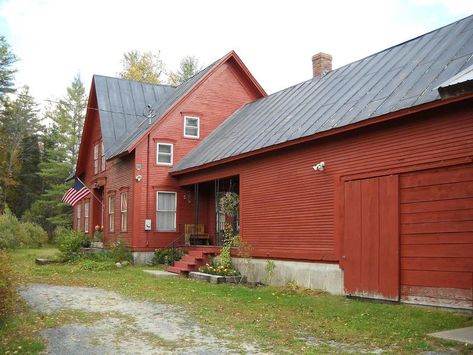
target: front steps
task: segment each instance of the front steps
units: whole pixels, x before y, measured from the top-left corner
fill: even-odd
[[[202,266],[209,262],[211,257],[215,256],[216,252],[215,251],[197,250],[189,250],[179,261],[175,262],[174,266],[170,266],[166,268],[166,271],[187,276],[189,272],[196,271]]]

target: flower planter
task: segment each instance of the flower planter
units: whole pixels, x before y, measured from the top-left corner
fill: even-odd
[[[209,274],[198,272],[190,272],[188,277],[216,284],[225,283],[240,283],[242,279],[242,276],[222,276]]]

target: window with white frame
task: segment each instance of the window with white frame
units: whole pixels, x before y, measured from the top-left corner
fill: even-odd
[[[104,151],[104,145],[102,140],[101,145],[101,170],[102,172],[105,171],[106,165],[106,163]]]
[[[176,208],[177,192],[157,192],[157,231],[176,231]]]
[[[85,201],[84,204],[84,232],[87,233],[89,232],[89,208],[90,204],[89,201]]]
[[[184,137],[191,138],[199,138],[200,132],[200,121],[199,117],[184,116]]]
[[[172,165],[173,163],[173,144],[165,143],[157,143],[157,164],[160,165]]]
[[[76,222],[77,230],[80,231],[81,229],[81,207],[82,207],[80,203],[76,205]]]
[[[121,221],[121,230],[122,232],[126,232],[127,230],[127,192],[122,192],[120,195],[120,201]]]
[[[99,146],[98,144],[94,144],[93,156],[94,166],[94,174],[97,174],[99,171],[99,166],[98,168],[99,161],[98,163]]]
[[[109,232],[114,232],[114,226],[115,218],[114,220],[115,208],[115,197],[114,195],[110,195],[108,198],[108,222]]]

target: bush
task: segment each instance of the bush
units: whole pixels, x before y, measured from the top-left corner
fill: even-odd
[[[97,262],[110,261],[114,262],[114,258],[111,252],[109,251],[104,251],[102,252],[96,252],[86,255],[86,259],[92,260]]]
[[[180,260],[184,254],[183,250],[178,248],[173,250],[172,248],[166,248],[162,249],[156,249],[154,253],[154,256],[152,260],[152,265],[156,265],[160,264],[169,265],[176,261]]]
[[[48,239],[47,234],[43,229],[43,228],[36,224],[28,222],[24,223],[20,223],[16,217],[11,212],[7,207],[4,213],[0,215],[0,249],[23,247],[39,247],[46,243]]]
[[[64,261],[73,261],[79,259],[81,256],[80,250],[84,239],[84,235],[80,232],[77,231],[64,229],[65,230],[61,231],[62,234],[56,236],[57,246],[61,253]]]
[[[131,263],[133,260],[132,254],[130,250],[123,241],[120,240],[112,244],[111,253],[114,261],[116,262],[120,262],[127,261]]]
[[[45,245],[48,241],[48,236],[46,231],[42,227],[37,224],[29,222],[19,224],[20,228],[27,237],[27,241],[25,242],[25,246],[38,247]]]
[[[81,270],[92,271],[106,271],[116,269],[116,266],[114,261],[108,260],[104,260],[100,261],[89,259],[84,259],[80,264],[80,268]]]
[[[0,250],[0,320],[3,319],[13,311],[15,303],[16,296],[15,289],[13,274],[11,266],[11,262],[10,258],[8,254],[5,250]]]
[[[4,213],[0,215],[0,249],[15,248],[19,246],[19,243],[17,239],[17,235],[19,230],[19,223],[16,217],[12,214],[10,210],[6,206]]]

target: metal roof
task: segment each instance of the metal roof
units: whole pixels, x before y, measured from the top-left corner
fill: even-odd
[[[166,111],[195,85],[218,61],[216,61],[176,87],[164,85],[150,84],[113,78],[97,81],[98,78],[106,78],[96,76],[96,90],[100,114],[106,160],[125,152],[148,128],[161,118]],[[146,105],[151,105],[152,115],[145,115],[151,111],[146,109]]]
[[[308,80],[248,104],[244,106],[227,119],[171,170],[180,171],[300,138],[348,125],[382,115],[440,99],[437,87],[469,66],[473,64],[473,15],[466,18],[332,71],[324,76]]]
[[[128,80],[97,75],[94,75],[94,81],[101,126],[102,136],[106,158],[111,157],[111,153],[127,139],[131,132],[135,132],[143,122],[148,120],[144,115],[144,111],[147,105],[158,106],[162,105],[177,89],[169,85],[150,84]]]

